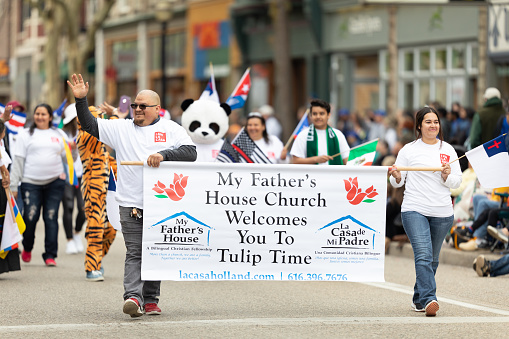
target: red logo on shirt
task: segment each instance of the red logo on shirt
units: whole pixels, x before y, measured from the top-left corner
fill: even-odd
[[[448,163],[450,159],[450,156],[445,154],[440,154],[440,159],[442,164]]]
[[[217,158],[218,154],[219,154],[219,150],[214,150],[216,149],[212,150],[212,156],[213,158]]]
[[[154,142],[166,142],[166,133],[160,132],[155,132],[154,138]]]
[[[51,141],[55,143],[60,143],[60,139],[57,137],[51,137]]]

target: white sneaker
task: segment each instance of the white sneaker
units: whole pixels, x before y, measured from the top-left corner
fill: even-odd
[[[75,234],[74,233],[73,239],[76,246],[77,252],[81,253],[84,252],[84,248],[83,243],[81,237],[79,233]]]
[[[74,239],[72,239],[67,241],[66,252],[68,254],[77,254],[78,252]]]

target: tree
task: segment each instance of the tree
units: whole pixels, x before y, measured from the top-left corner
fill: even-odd
[[[80,43],[79,29],[81,12],[84,0],[24,0],[30,2],[30,5],[38,10],[42,19],[45,33],[47,40],[44,47],[45,83],[45,101],[54,107],[58,106],[62,101],[59,74],[59,51],[60,43],[64,44],[67,43],[67,50],[66,54],[67,58],[69,74],[76,73],[83,73],[85,69],[87,58],[93,53],[95,46],[95,35],[97,31],[103,24],[116,0],[103,0],[102,5],[95,13],[92,21],[87,27],[83,43]]]

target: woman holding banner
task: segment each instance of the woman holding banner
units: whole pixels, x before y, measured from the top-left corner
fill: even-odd
[[[286,155],[286,151],[283,144],[279,138],[273,135],[268,135],[266,128],[266,121],[260,112],[250,112],[247,118],[245,129],[249,136],[260,149],[265,154],[272,164],[288,163]]]
[[[34,122],[30,128],[20,131],[14,152],[14,159],[11,176],[10,188],[16,199],[18,192],[18,185],[21,181],[20,189],[24,204],[23,218],[26,224],[26,229],[23,235],[22,243],[24,248],[21,255],[22,260],[27,263],[31,261],[31,252],[34,246],[36,224],[39,219],[41,208],[43,209],[43,217],[45,225],[45,251],[42,256],[46,266],[56,266],[55,258],[57,257],[58,245],[58,209],[64,193],[66,175],[64,171],[63,161],[70,162],[66,157],[65,146],[66,148],[65,133],[52,126],[53,114],[52,108],[46,104],[38,104],[34,111]],[[77,158],[77,150],[72,154]]]
[[[443,135],[438,113],[434,108],[426,107],[416,113],[415,131],[417,140],[404,146],[398,154],[395,164],[389,170],[391,184],[395,187],[406,185],[401,209],[403,226],[410,240],[414,253],[416,276],[412,307],[417,312],[425,312],[427,316],[435,316],[439,308],[436,295],[436,285],[435,276],[439,261],[440,250],[444,239],[453,224],[453,209],[450,194],[450,188],[457,188],[461,183],[461,171],[459,162],[450,162],[458,158],[454,148],[443,140]],[[400,171],[397,167],[415,167],[430,166],[437,167],[441,164],[441,171]]]

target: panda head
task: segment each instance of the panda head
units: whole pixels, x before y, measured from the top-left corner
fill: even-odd
[[[225,103],[220,104],[211,100],[199,100],[187,99],[182,102],[181,107],[183,111],[181,121],[182,125],[190,136],[194,143],[203,144],[211,144],[222,138],[226,133],[229,127],[229,122],[228,117],[231,112],[230,106]]]

